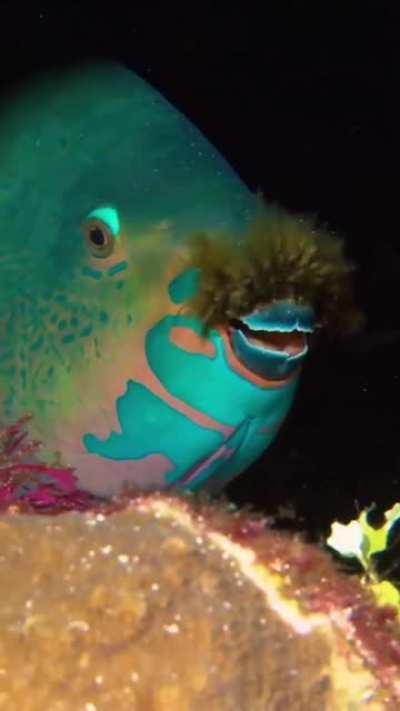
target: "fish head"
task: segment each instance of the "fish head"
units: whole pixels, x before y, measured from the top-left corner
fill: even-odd
[[[337,249],[321,247],[309,224],[299,230],[297,221],[263,206],[200,132],[149,85],[127,69],[110,63],[97,63],[41,77],[14,94],[0,112],[0,148],[2,159],[0,190],[0,375],[1,419],[7,421],[31,412],[33,434],[44,443],[43,457],[73,467],[82,487],[109,496],[127,485],[143,490],[174,487],[219,489],[256,459],[274,438],[289,409],[308,347],[307,338],[318,322],[331,297],[343,305],[347,299],[337,287],[323,290],[322,282],[343,286],[347,269]]]

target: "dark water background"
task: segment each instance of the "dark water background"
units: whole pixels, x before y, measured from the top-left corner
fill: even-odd
[[[228,495],[237,503],[250,502],[266,512],[282,511],[285,526],[300,527],[314,537],[327,530],[332,519],[347,520],[372,501],[386,507],[400,500],[400,347],[399,288],[400,284],[399,175],[399,56],[400,16],[397,1],[371,0],[344,2],[289,0],[242,2],[137,3],[53,2],[14,2],[0,2],[0,91],[6,92],[9,84],[35,71],[93,56],[118,59],[152,83],[205,133],[252,189],[261,188],[266,198],[296,211],[314,213],[347,238],[347,254],[360,266],[356,278],[357,300],[369,319],[363,335],[339,344],[323,343],[309,358],[294,409],[279,437],[261,461],[229,487]]]

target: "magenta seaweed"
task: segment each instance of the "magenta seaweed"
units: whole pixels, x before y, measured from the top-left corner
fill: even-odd
[[[27,425],[31,419],[31,415],[25,415],[15,422],[0,429],[0,508],[4,509],[22,500],[37,510],[43,511],[58,512],[71,510],[82,511],[94,508],[101,500],[88,492],[78,488],[76,476],[71,468],[52,466],[37,461],[41,443],[28,437]]]

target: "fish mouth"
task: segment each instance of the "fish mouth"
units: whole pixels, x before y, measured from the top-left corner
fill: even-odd
[[[308,352],[308,335],[314,331],[315,325],[314,311],[311,306],[297,304],[289,301],[281,301],[256,310],[249,314],[230,320],[228,328],[228,335],[233,352],[242,365],[253,373],[269,380],[283,380],[289,377],[303,362]]]

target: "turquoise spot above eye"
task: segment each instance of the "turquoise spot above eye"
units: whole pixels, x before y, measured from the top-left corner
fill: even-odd
[[[119,216],[117,210],[111,206],[102,206],[95,209],[90,212],[87,217],[88,219],[93,218],[98,219],[104,222],[112,233],[114,237],[118,238],[120,230],[120,225]]]

